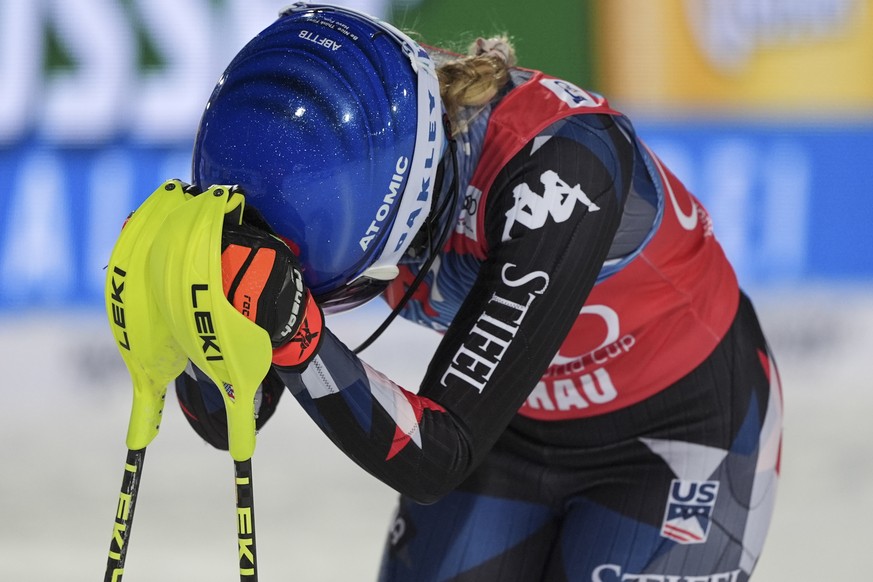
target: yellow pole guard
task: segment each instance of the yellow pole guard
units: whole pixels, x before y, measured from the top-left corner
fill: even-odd
[[[167,217],[191,197],[184,193],[184,186],[179,180],[169,180],[156,189],[130,217],[120,233],[109,259],[105,290],[105,303],[111,330],[119,350],[131,376],[133,387],[133,401],[126,442],[129,449],[138,450],[146,447],[158,433],[167,385],[184,370],[187,358],[160,314],[149,287],[146,265],[153,243]]]
[[[154,239],[148,258],[147,270],[150,288],[163,320],[185,355],[211,378],[219,388],[226,405],[230,454],[236,461],[251,459],[255,445],[255,423],[254,396],[271,365],[272,347],[268,333],[235,309],[226,298],[223,291],[221,261],[221,239],[225,214],[245,203],[240,193],[230,194],[229,186],[214,186],[174,209],[165,219]]]

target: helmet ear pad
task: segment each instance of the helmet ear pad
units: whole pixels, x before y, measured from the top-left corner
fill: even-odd
[[[246,193],[248,207],[255,206],[279,238],[292,243],[301,262],[305,283],[317,299],[330,294],[372,268],[387,274],[396,265],[432,209],[436,162],[443,148],[442,110],[434,66],[426,52],[396,29],[364,15],[335,7],[308,7],[298,3],[246,45],[227,67],[207,103],[195,141],[192,170],[195,184],[203,188],[215,183],[239,184]]]

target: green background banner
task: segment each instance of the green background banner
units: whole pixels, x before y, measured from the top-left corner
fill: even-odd
[[[417,32],[422,42],[465,53],[466,47],[479,36],[492,36],[496,34],[507,34],[513,41],[519,57],[519,65],[540,70],[595,90],[594,83],[595,44],[593,30],[593,2],[589,0],[552,0],[548,2],[534,2],[522,0],[426,0],[413,7],[396,1],[389,19],[404,30]]]

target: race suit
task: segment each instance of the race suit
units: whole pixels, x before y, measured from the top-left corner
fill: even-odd
[[[538,72],[516,69],[510,87],[490,106],[476,113],[467,131],[458,136],[460,192],[453,233],[402,316],[444,334],[419,388],[405,389],[368,365],[325,328],[317,356],[302,373],[278,370],[279,377],[325,434],[356,463],[400,493],[399,509],[387,540],[380,581],[620,581],[747,581],[760,553],[773,508],[781,442],[781,398],[776,368],[754,313],[716,239],[707,212],[638,137],[629,121],[599,96]],[[384,297],[393,306],[417,273],[419,262],[408,260]]]

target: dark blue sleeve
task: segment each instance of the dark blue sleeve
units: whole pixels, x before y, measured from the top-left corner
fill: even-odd
[[[634,149],[625,131],[609,116],[586,115],[559,122],[524,147],[501,171],[487,196],[485,226],[489,253],[472,288],[440,344],[416,393],[404,389],[360,360],[334,336],[326,331],[318,356],[303,373],[280,373],[283,380],[306,410],[335,444],[365,469],[400,492],[425,503],[434,500],[456,487],[477,465],[506,428],[547,367],[568,332],[598,276],[620,222],[633,167]]]

